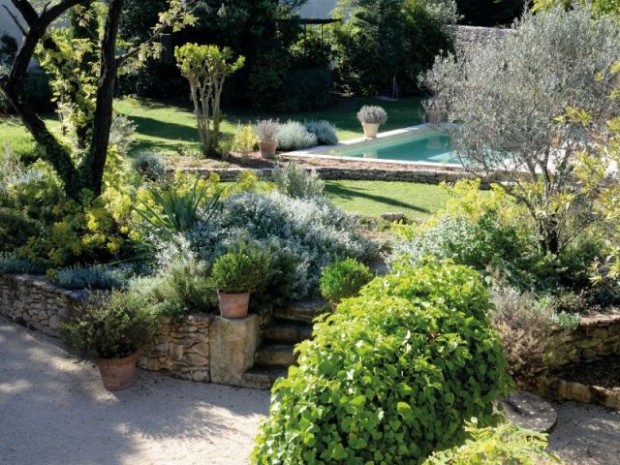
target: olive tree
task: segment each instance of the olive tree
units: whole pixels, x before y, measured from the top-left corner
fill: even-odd
[[[201,45],[189,43],[176,49],[175,54],[181,74],[189,81],[192,100],[200,138],[204,153],[209,154],[216,152],[218,148],[221,118],[222,119],[220,107],[222,90],[226,77],[233,73],[242,67],[245,61],[245,57],[239,56],[234,62],[231,49],[227,47],[221,48],[215,45]]]
[[[543,250],[557,256],[584,227],[596,220],[590,210],[597,188],[586,191],[582,187],[590,176],[590,171],[604,168],[605,150],[594,150],[594,141],[607,133],[606,122],[618,112],[617,103],[609,97],[618,78],[611,68],[620,56],[620,27],[617,22],[605,17],[596,20],[591,9],[579,8],[569,11],[556,8],[544,14],[524,16],[516,25],[513,33],[493,47],[472,48],[455,58],[438,59],[433,68],[425,77],[425,83],[434,93],[432,107],[443,109],[447,118],[458,123],[450,130],[456,150],[465,167],[475,173],[489,176],[500,170],[508,180],[503,187],[520,202],[525,204],[538,229]],[[599,164],[591,163],[593,156]]]
[[[181,0],[169,0],[167,10],[160,13],[159,22],[144,41],[122,50],[117,46],[118,32],[125,0],[55,0],[44,2],[21,0],[11,0],[13,5],[23,18],[26,25],[23,29],[24,37],[8,72],[0,75],[0,89],[38,145],[37,153],[30,158],[38,158],[50,164],[58,175],[68,196],[78,200],[83,189],[91,190],[98,197],[103,191],[103,177],[108,153],[110,133],[113,116],[113,101],[117,74],[120,68],[137,57],[152,55],[158,51],[158,40],[162,33],[170,28],[176,30],[195,21],[189,10],[194,2]],[[77,128],[77,144],[73,145],[50,130],[39,114],[28,101],[24,84],[29,65],[37,48],[41,48],[41,54],[48,57],[58,71],[57,78],[83,77],[85,81],[69,83],[63,87],[64,94],[83,102]],[[52,32],[54,21],[69,13],[71,20],[77,19],[78,28],[88,28],[63,43],[57,42]],[[92,62],[94,66],[85,67],[79,66],[79,72],[75,73],[75,49],[65,47],[71,42],[83,48],[83,59]],[[100,18],[92,18],[87,13],[96,6],[101,12]]]

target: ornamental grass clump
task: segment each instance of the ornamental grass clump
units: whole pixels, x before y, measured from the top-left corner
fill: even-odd
[[[488,292],[480,275],[471,269],[448,262],[430,262],[415,268],[401,268],[394,274],[375,279],[362,290],[361,297],[344,300],[334,314],[325,315],[315,325],[312,339],[298,345],[298,366],[290,367],[288,378],[282,378],[274,385],[270,414],[257,438],[252,460],[255,465],[295,463],[365,464],[418,464],[436,450],[454,446],[462,442],[464,422],[475,416],[483,426],[494,420],[493,401],[505,393],[508,382],[506,364],[499,339],[491,327],[488,314],[492,307]]]
[[[259,120],[254,127],[254,132],[260,141],[276,141],[278,132],[280,127],[278,121],[271,119],[265,120]]]

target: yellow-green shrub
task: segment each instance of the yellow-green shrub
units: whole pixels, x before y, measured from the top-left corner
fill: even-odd
[[[269,419],[262,425],[253,454],[253,463],[258,465],[311,464],[418,464],[434,450],[453,446],[462,439],[464,422],[474,416],[486,423],[492,420],[493,402],[506,388],[505,362],[498,338],[490,326],[488,315],[491,306],[488,293],[479,275],[471,269],[444,262],[400,270],[395,274],[376,279],[364,288],[360,297],[346,300],[333,314],[323,318],[315,325],[314,338],[299,345],[299,366],[289,368],[289,377],[279,380],[274,387]]]

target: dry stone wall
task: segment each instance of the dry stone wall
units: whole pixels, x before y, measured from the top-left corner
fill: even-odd
[[[210,381],[209,332],[213,316],[209,314],[193,314],[180,319],[165,317],[160,317],[160,324],[156,333],[151,342],[143,348],[138,361],[138,366],[147,370],[167,372],[177,377],[198,381]]]
[[[596,361],[608,356],[620,353],[620,310],[615,310],[607,313],[595,314],[584,317],[575,331],[569,333],[559,332],[552,335],[551,347],[555,347],[553,352],[549,354],[546,364],[552,370],[574,363],[586,363]]]
[[[199,314],[188,316],[179,320],[163,317],[152,342],[146,346],[138,362],[139,366],[149,370],[166,372],[175,376],[196,381],[210,381],[209,332],[213,315]],[[85,297],[85,292],[72,292],[58,288],[50,283],[44,278],[35,276],[0,274],[0,313],[14,321],[54,337],[59,337],[58,329],[60,322],[69,312],[79,308]]]
[[[59,337],[58,329],[61,319],[72,309],[79,307],[83,298],[83,293],[69,291],[57,288],[41,277],[26,275],[16,275],[0,274],[0,313],[12,320],[31,328],[35,329],[54,337]]]

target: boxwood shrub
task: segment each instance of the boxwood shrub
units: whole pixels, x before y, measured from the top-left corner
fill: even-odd
[[[491,306],[488,293],[478,273],[466,267],[444,262],[399,269],[396,274],[374,280],[365,287],[359,297],[345,300],[334,313],[324,317],[315,324],[314,338],[299,345],[299,365],[289,369],[289,376],[274,385],[269,417],[261,427],[253,454],[253,463],[257,465],[281,465],[294,463],[363,465],[372,464],[418,464],[435,450],[453,446],[463,439],[463,427],[466,420],[476,416],[482,425],[493,421],[493,400],[504,393],[507,385],[506,365],[498,338],[490,326],[488,315]]]

